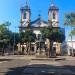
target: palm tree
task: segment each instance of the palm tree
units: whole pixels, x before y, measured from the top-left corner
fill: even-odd
[[[75,36],[75,27],[70,33],[70,37],[71,35],[74,36]]]
[[[71,27],[71,31],[72,31],[72,27],[74,27],[75,25],[75,13],[66,13],[65,16],[64,25],[66,26],[70,26]],[[70,34],[71,38],[72,46],[72,56],[74,56],[73,49],[73,45],[72,38],[72,34]]]

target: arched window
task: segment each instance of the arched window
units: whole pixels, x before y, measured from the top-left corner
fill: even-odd
[[[56,17],[56,15],[54,11],[53,13],[53,19],[57,18]]]
[[[23,18],[24,19],[26,19],[26,13],[25,11]]]

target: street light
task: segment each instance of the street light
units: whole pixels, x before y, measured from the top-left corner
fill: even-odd
[[[72,56],[74,56],[73,45],[72,35],[71,33],[71,38],[72,50]],[[71,29],[72,31],[72,26]]]

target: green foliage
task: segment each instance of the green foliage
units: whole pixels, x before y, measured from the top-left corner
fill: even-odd
[[[70,33],[70,37],[71,35],[75,36],[75,29],[73,29]]]
[[[10,32],[7,27],[9,24],[9,22],[5,22],[7,23],[0,24],[0,47],[4,53],[4,48],[7,44],[8,46],[8,44],[10,40],[9,36],[9,32]]]
[[[43,28],[45,29],[41,30],[41,32],[44,38],[48,38],[52,41],[57,41],[62,42],[66,39],[65,38],[64,32],[60,31],[60,29],[58,28]]]
[[[1,24],[0,27],[0,40],[4,40],[5,39],[7,41],[9,41],[9,32],[5,24]]]
[[[8,42],[7,43],[11,42],[9,43],[12,44],[14,43],[14,39],[15,39],[15,43],[18,43],[20,39],[19,34],[20,33],[11,32],[9,29],[9,27],[11,23],[10,22],[6,22],[0,25],[0,40],[4,40]]]
[[[52,40],[54,41],[63,42],[65,40],[65,36],[64,32],[60,30],[60,27],[59,29],[55,28],[54,30],[53,28]]]
[[[11,32],[10,33],[10,43],[13,45],[15,41],[15,44],[18,44],[20,41],[20,37],[19,33]]]
[[[73,35],[74,37],[75,33],[75,29],[73,30],[72,31],[72,27],[75,27],[75,13],[70,12],[72,13],[67,13],[65,14],[65,18],[64,25],[71,26],[71,30],[70,35],[71,37]]]
[[[75,13],[71,13],[73,12],[69,13],[66,13],[65,16],[64,25],[75,26]]]
[[[16,33],[9,30],[9,27],[11,23],[10,22],[6,22],[2,24],[0,24],[0,47],[2,50],[2,47],[4,51],[4,48],[8,48],[9,49],[14,47],[12,46],[17,46],[17,43],[20,42],[20,38],[19,33]]]
[[[25,32],[21,32],[21,34],[20,35],[23,43],[26,42],[34,42],[36,38],[36,36],[33,32],[32,30],[28,29],[26,29]]]

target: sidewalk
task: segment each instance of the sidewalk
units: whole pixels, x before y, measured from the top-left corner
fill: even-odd
[[[0,56],[0,59],[22,59],[29,60],[36,57],[33,56],[25,55],[9,55],[7,56]]]
[[[60,56],[66,59],[67,60],[75,60],[75,57],[69,56]]]
[[[75,57],[69,56],[57,56],[57,58],[36,58],[36,56],[32,55],[9,55],[7,56],[0,56],[0,59],[19,59],[32,60],[50,60],[51,59],[56,61],[57,60],[65,59],[66,60],[75,60]]]

